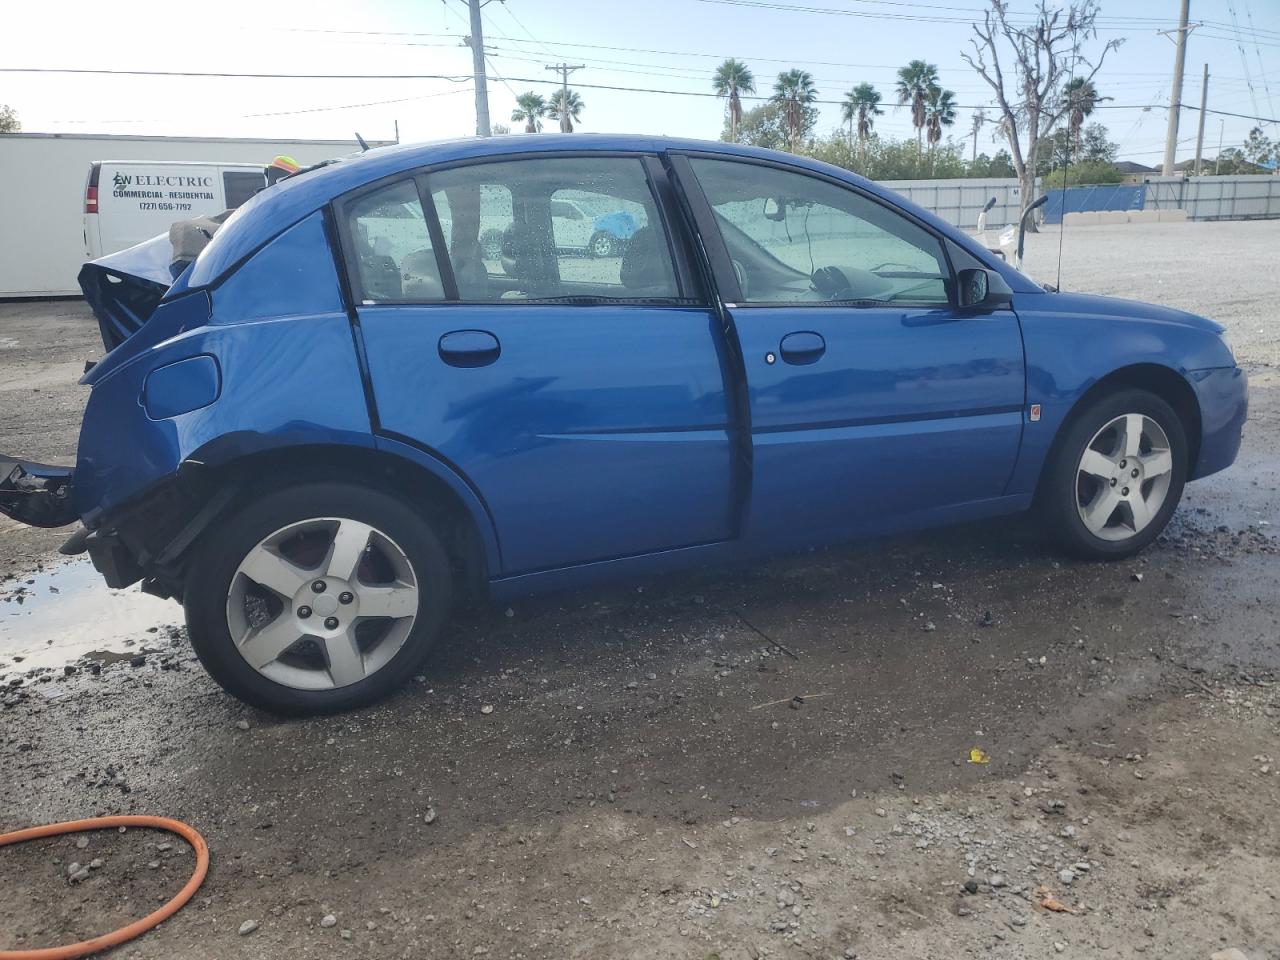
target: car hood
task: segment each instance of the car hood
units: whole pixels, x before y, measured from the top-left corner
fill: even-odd
[[[1061,313],[1144,320],[1181,325],[1216,334],[1223,332],[1223,326],[1207,318],[1181,310],[1154,304],[1108,296],[1063,292],[1055,292],[1036,296],[1031,306],[1033,310]]]

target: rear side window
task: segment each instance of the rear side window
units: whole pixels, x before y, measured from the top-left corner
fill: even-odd
[[[433,203],[438,212],[460,298],[467,301],[670,300],[680,299],[671,252],[641,161],[636,158],[567,158],[561,157],[475,164],[434,173],[427,177]]]
[[[356,199],[346,206],[346,218],[362,299],[367,302],[418,302],[444,300],[444,290],[424,213],[415,184],[411,179],[390,184]]]
[[[265,183],[265,176],[263,172],[245,171],[227,171],[223,173],[225,203],[226,209],[237,209],[257,193],[264,189]]]

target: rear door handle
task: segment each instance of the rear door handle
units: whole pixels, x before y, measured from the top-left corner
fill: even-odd
[[[785,336],[780,343],[780,353],[783,360],[788,363],[796,365],[802,365],[814,363],[825,353],[826,345],[824,338],[819,333],[808,331],[792,332]]]
[[[492,334],[486,331],[474,330],[461,330],[446,333],[439,338],[438,351],[443,362],[456,367],[477,367],[490,364],[498,359],[501,349],[499,340]]]

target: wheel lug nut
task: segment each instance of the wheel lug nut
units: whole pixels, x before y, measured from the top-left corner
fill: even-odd
[[[322,580],[315,580],[311,585],[312,591],[317,594],[325,592],[326,588],[326,583]]]
[[[1121,491],[1122,496],[1128,496],[1130,491],[1128,487],[1124,487]]]
[[[312,613],[311,607],[303,605],[299,607],[297,611],[297,617],[304,619],[310,617]]]
[[[1132,470],[1131,475],[1133,478],[1137,478],[1139,475],[1139,470],[1136,469]]]
[[[331,617],[325,618],[324,625],[327,629],[335,629],[339,626],[339,621],[337,617]]]
[[[1112,477],[1109,482],[1109,483],[1111,487],[1115,487],[1116,486],[1118,481],[1115,477]]]
[[[348,591],[343,591],[338,597],[340,604],[349,604],[353,602],[354,597],[352,593]]]
[[[1122,459],[1119,464],[1120,468],[1124,469],[1127,465],[1127,460]]]

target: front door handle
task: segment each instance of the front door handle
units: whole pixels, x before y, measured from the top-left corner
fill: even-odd
[[[501,348],[499,340],[492,334],[486,331],[474,330],[461,330],[446,333],[439,338],[438,351],[443,362],[456,367],[477,367],[491,364],[499,358]]]
[[[808,331],[788,333],[782,340],[780,346],[780,355],[785,362],[796,365],[802,365],[814,363],[825,353],[826,347],[824,338],[819,333]]]

